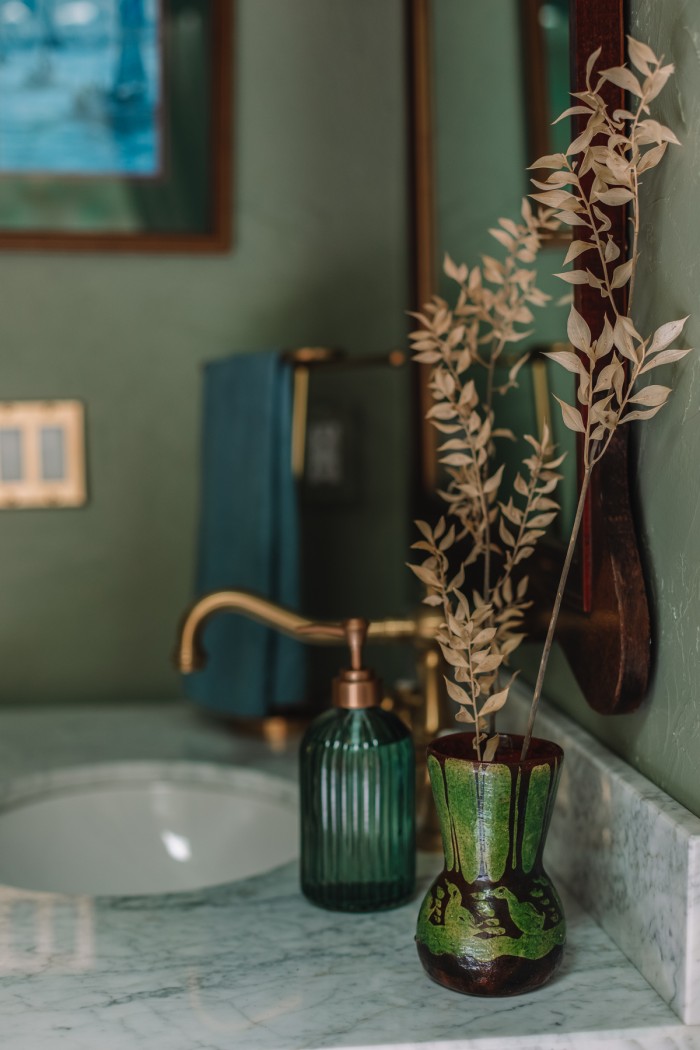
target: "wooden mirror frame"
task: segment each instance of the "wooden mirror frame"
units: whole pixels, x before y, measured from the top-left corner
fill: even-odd
[[[622,428],[616,435],[603,462],[594,471],[580,540],[578,580],[572,579],[556,633],[578,683],[590,706],[602,714],[628,713],[640,706],[647,689],[651,658],[649,609],[630,498],[628,448],[629,428]],[[410,85],[412,201],[413,205],[413,302],[417,307],[429,300],[437,288],[432,131],[430,0],[406,0]],[[625,17],[623,0],[570,0],[572,84],[584,84],[586,60],[601,45],[600,68],[618,65],[625,60]],[[427,385],[428,368],[416,367],[415,403],[419,429],[416,502],[419,507],[434,500],[437,462],[435,432],[424,416],[432,401]],[[552,543],[541,555],[529,576],[540,581],[535,600],[535,626],[547,623],[564,551]],[[588,287],[576,286],[574,302],[594,333],[601,331],[606,307],[601,297]],[[616,211],[612,233],[624,253],[626,246],[624,217]],[[612,85],[606,85],[616,106],[623,106],[624,94]]]
[[[523,67],[523,84],[525,91],[525,110],[526,138],[529,157],[536,158],[555,152],[550,131],[551,107],[549,92],[545,34],[540,22],[540,9],[547,0],[519,0],[520,12],[521,51]],[[571,228],[562,226],[559,232],[550,235],[549,246],[564,246],[571,241]],[[530,174],[543,182],[549,172],[534,172]],[[566,108],[566,100],[561,108]]]

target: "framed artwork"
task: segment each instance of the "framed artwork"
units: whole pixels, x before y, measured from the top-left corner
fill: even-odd
[[[181,251],[221,251],[230,244],[232,0],[0,0],[0,248]]]

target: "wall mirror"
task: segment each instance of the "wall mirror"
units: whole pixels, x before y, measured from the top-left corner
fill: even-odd
[[[602,44],[602,67],[624,62],[625,24],[621,0],[491,0],[467,4],[454,0],[409,0],[413,107],[415,238],[414,298],[419,305],[435,294],[450,296],[449,283],[440,273],[444,254],[471,265],[494,246],[487,230],[502,216],[517,215],[520,199],[529,189],[527,165],[539,155],[567,147],[573,132],[567,121],[551,128],[551,117],[566,107],[570,83],[581,84],[588,55]],[[649,615],[628,487],[627,431],[623,432],[599,469],[589,498],[576,567],[570,578],[567,604],[559,623],[558,638],[587,701],[600,713],[624,713],[636,709],[644,697],[649,673]],[[532,352],[518,390],[510,395],[503,422],[534,433],[556,384],[567,381],[538,357],[537,347],[562,340],[568,307],[551,305],[538,316],[528,347]],[[533,631],[545,625],[564,554],[561,532],[553,535],[530,575],[537,583]],[[422,419],[430,401],[425,372],[418,379],[417,413],[420,419],[419,477],[423,504],[430,503],[438,481],[434,432]],[[563,532],[571,519],[578,486],[576,441],[552,413],[555,441],[568,452],[565,480],[561,491]],[[564,236],[542,253],[540,284],[556,301],[562,298],[564,285],[549,275],[561,269]],[[576,304],[594,332],[603,324],[602,302],[576,289]],[[614,234],[624,250],[625,229],[621,224]]]

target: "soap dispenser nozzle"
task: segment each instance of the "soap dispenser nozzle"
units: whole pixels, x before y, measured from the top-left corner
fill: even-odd
[[[299,633],[307,633],[322,634],[329,638],[346,638],[350,652],[350,669],[342,669],[333,680],[332,693],[333,705],[348,709],[358,709],[379,706],[381,699],[381,684],[371,669],[362,666],[362,650],[366,639],[369,623],[365,618],[354,617],[344,621],[340,624],[314,624],[299,628]]]

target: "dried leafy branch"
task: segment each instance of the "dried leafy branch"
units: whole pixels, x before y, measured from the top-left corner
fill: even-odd
[[[650,116],[650,106],[674,71],[646,45],[628,37],[629,56],[636,73],[625,66],[603,70],[592,80],[601,49],[589,56],[585,90],[573,94],[574,103],[559,119],[575,116],[586,122],[566,152],[538,158],[531,168],[550,172],[544,181],[534,180],[537,213],[524,201],[519,223],[503,218],[491,233],[506,252],[503,261],[487,256],[472,271],[446,257],[445,272],[459,287],[454,308],[437,296],[417,316],[421,326],[411,337],[416,361],[431,366],[430,388],[434,402],[427,416],[445,439],[439,450],[448,481],[440,493],[448,511],[434,529],[424,521],[416,523],[423,537],[413,547],[426,553],[423,563],[411,567],[429,590],[425,602],[442,609],[444,619],[437,638],[454,676],[446,681],[449,694],[459,705],[457,720],[474,725],[477,758],[492,760],[500,739],[493,735],[482,751],[487,721],[506,702],[509,686],[500,688],[499,673],[519,644],[529,581],[518,573],[559,508],[552,496],[560,477],[547,432],[539,442],[527,435],[532,448],[506,502],[501,498],[504,465],[495,466],[497,441],[514,435],[495,426],[494,396],[514,387],[527,354],[518,357],[504,385],[496,386],[496,368],[506,346],[526,338],[534,307],[543,307],[548,299],[537,286],[533,265],[544,240],[562,222],[575,232],[565,260],[577,266],[558,275],[565,283],[593,287],[607,303],[602,330],[593,334],[583,316],[572,306],[567,327],[571,349],[547,355],[574,375],[577,389],[570,403],[558,399],[566,427],[581,435],[583,474],[576,513],[542,655],[521,757],[527,755],[549,655],[580,526],[592,471],[606,453],[619,426],[655,416],[670,395],[671,387],[639,382],[647,372],[678,361],[691,351],[674,345],[688,318],[667,322],[645,338],[630,318],[639,256],[640,192],[641,177],[661,162],[669,144],[679,144],[675,134]],[[631,227],[631,253],[626,260],[612,237],[611,210],[623,207]],[[607,82],[623,89],[631,100],[629,108],[610,110],[602,93]],[[480,588],[466,597],[467,575],[482,568]],[[453,565],[455,550],[464,551],[457,566]],[[474,382],[480,368],[483,382]]]
[[[576,543],[592,471],[604,456],[619,426],[655,416],[672,392],[670,386],[638,383],[644,374],[681,359],[691,350],[671,345],[679,338],[687,318],[667,322],[646,338],[636,330],[631,315],[638,258],[641,177],[660,163],[669,144],[680,144],[673,131],[651,118],[649,105],[665,86],[675,67],[663,64],[648,46],[628,37],[629,58],[640,76],[625,66],[602,70],[593,85],[593,75],[601,48],[591,55],[587,65],[585,90],[574,94],[575,104],[558,119],[574,114],[586,118],[586,126],[564,153],[540,158],[531,167],[552,171],[543,183],[532,179],[539,192],[532,195],[541,205],[554,209],[557,219],[575,228],[576,235],[565,258],[570,263],[588,253],[598,262],[593,270],[578,263],[576,268],[557,275],[569,284],[591,286],[607,301],[603,328],[594,339],[586,320],[572,307],[568,322],[568,335],[573,349],[547,355],[576,376],[576,396],[571,404],[559,400],[565,426],[582,435],[583,474],[576,514],[540,664],[522,755],[527,754],[564,590]],[[625,208],[632,230],[630,258],[620,262],[620,249],[611,238],[610,210]],[[601,93],[606,81],[626,90],[631,100],[630,108],[611,111]],[[622,304],[628,290],[626,309]]]
[[[559,225],[550,208],[540,207],[536,213],[525,199],[519,223],[503,218],[491,234],[506,251],[503,261],[486,255],[472,270],[445,257],[445,273],[459,286],[455,307],[436,296],[417,317],[422,327],[411,335],[415,360],[431,366],[430,388],[434,402],[427,416],[445,439],[439,450],[448,484],[440,493],[447,507],[447,520],[443,517],[434,530],[425,522],[416,523],[423,537],[413,547],[427,553],[422,564],[410,566],[428,589],[425,603],[441,607],[445,618],[437,638],[454,679],[447,679],[448,694],[460,705],[456,720],[474,724],[477,758],[491,760],[499,743],[494,734],[481,754],[489,718],[505,704],[510,686],[499,688],[499,671],[525,636],[520,630],[526,608],[528,579],[517,568],[529,558],[559,508],[551,497],[560,477],[556,472],[562,458],[554,459],[547,430],[540,441],[526,436],[532,448],[506,502],[499,500],[505,464],[495,465],[498,439],[515,439],[511,431],[495,428],[494,398],[515,386],[518,373],[528,355],[521,355],[511,368],[506,383],[495,385],[496,367],[505,348],[530,334],[526,328],[534,319],[532,308],[545,306],[549,298],[537,286],[533,264],[544,241]],[[465,593],[469,569],[481,562],[480,590],[473,590],[470,602]],[[454,567],[449,556],[466,549]],[[476,369],[482,369],[480,388],[475,380]]]

